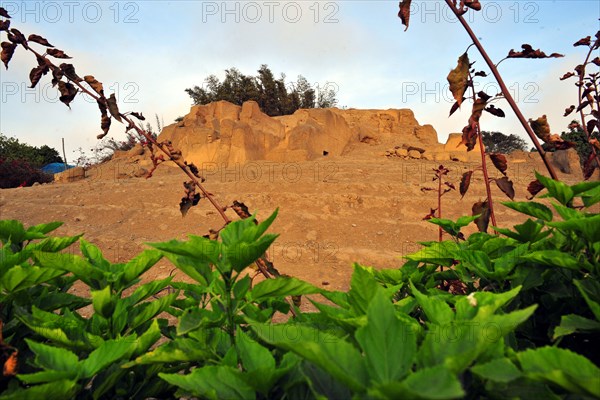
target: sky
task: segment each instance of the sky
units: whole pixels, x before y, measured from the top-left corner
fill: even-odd
[[[167,125],[189,112],[192,102],[184,89],[201,85],[209,74],[224,78],[224,70],[233,67],[248,75],[254,75],[261,64],[267,64],[275,74],[285,73],[287,82],[296,81],[298,74],[306,77],[315,90],[332,89],[337,91],[338,107],[368,109],[410,108],[420,124],[433,124],[440,142],[445,142],[449,133],[462,131],[470,114],[470,103],[448,118],[448,112],[454,101],[448,89],[446,77],[470,43],[469,37],[442,0],[412,1],[410,27],[406,32],[397,15],[399,1],[113,1],[0,1],[12,18],[11,26],[26,34],[36,33],[69,55],[78,75],[93,75],[104,84],[105,93],[115,93],[121,110],[141,112],[154,124],[155,113]],[[564,58],[536,60],[528,59],[504,60],[499,71],[527,119],[547,115],[553,133],[564,131],[572,118],[563,116],[564,109],[578,100],[574,80],[560,81],[559,77],[583,61],[587,48],[572,46],[576,41],[599,30],[600,1],[550,0],[543,1],[481,0],[482,11],[469,11],[465,16],[495,63],[525,42],[548,53],[562,53]],[[98,109],[88,97],[78,96],[69,109],[58,101],[58,93],[46,75],[34,90],[29,88],[29,71],[37,64],[32,54],[18,48],[7,70],[0,64],[0,132],[35,146],[48,145],[60,151],[61,139],[65,139],[67,161],[76,158],[78,147],[87,151],[96,145],[100,122]],[[482,129],[527,137],[506,101],[498,101],[495,106],[505,110],[506,118],[498,118],[486,113],[481,120]],[[476,82],[476,88],[494,96],[500,90],[490,76]],[[475,67],[490,73],[475,47],[470,47],[469,56]],[[109,135],[118,140],[125,138],[124,128],[114,122]],[[6,32],[0,32],[0,40],[6,41]]]

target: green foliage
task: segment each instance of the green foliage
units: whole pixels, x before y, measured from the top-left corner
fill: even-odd
[[[205,85],[201,87],[188,88],[186,91],[196,105],[206,104],[217,101],[224,100],[240,106],[246,101],[251,100],[256,101],[263,112],[270,116],[286,115],[294,113],[298,108],[312,108],[317,107],[322,108],[333,107],[337,104],[336,93],[327,87],[316,91],[301,74],[296,83],[286,84],[284,74],[277,80],[267,65],[262,64],[256,76],[248,76],[243,74],[235,68],[225,70],[225,78],[222,83],[214,74],[205,79]]]
[[[54,149],[46,145],[40,147],[36,147],[20,142],[15,138],[10,138],[0,133],[0,160],[11,161],[15,160],[26,161],[34,167],[40,167],[46,164],[57,162],[62,163],[63,161],[58,152]]]
[[[575,144],[575,148],[579,156],[580,160],[580,164],[583,166],[588,159],[591,153],[591,146],[580,123],[576,121],[572,121],[568,127],[568,131],[561,133],[561,139]],[[600,140],[600,133],[597,129],[596,131],[590,133],[590,139],[595,139]]]
[[[482,131],[481,133],[486,152],[489,153],[496,153],[509,154],[515,151],[527,151],[527,142],[519,136],[512,134],[507,135],[500,132],[496,132]]]
[[[0,399],[39,398],[197,398],[220,399],[313,398],[428,399],[486,398],[600,398],[595,338],[600,326],[600,240],[598,215],[570,207],[576,204],[593,205],[599,202],[597,182],[570,186],[542,179],[554,210],[541,203],[506,202],[507,206],[533,218],[511,229],[496,228],[500,235],[477,233],[465,238],[459,231],[474,219],[432,220],[453,236],[453,240],[427,243],[399,269],[380,270],[355,264],[348,292],[327,291],[288,276],[253,283],[244,270],[262,256],[277,236],[266,233],[277,213],[258,224],[253,217],[231,223],[220,232],[220,241],[192,235],[187,240],[156,243],[126,263],[114,264],[105,259],[97,247],[78,237],[46,237],[60,222],[25,228],[18,221],[0,221],[0,310],[4,328],[4,351],[17,351],[21,361],[18,376],[3,378]],[[169,278],[141,284],[141,275],[164,257],[190,278],[178,283]],[[285,297],[315,295],[309,299],[318,311],[302,313],[285,322],[273,323],[273,317],[294,307]],[[76,282],[89,288],[89,300],[65,293]],[[81,256],[63,252],[79,239]],[[461,282],[462,291],[447,290],[447,282]]]

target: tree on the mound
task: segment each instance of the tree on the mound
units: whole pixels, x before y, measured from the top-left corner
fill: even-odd
[[[508,154],[514,151],[527,151],[527,144],[525,140],[514,134],[507,135],[500,132],[494,132],[482,131],[481,133],[486,152],[489,153],[497,153]]]
[[[575,143],[575,148],[579,156],[582,167],[585,162],[589,157],[591,152],[591,147],[587,139],[584,131],[580,123],[574,120],[568,125],[569,132],[561,132],[561,138],[566,141]],[[590,135],[592,139],[600,140],[600,134],[597,130]]]
[[[58,152],[58,151],[46,145],[40,147],[36,147],[20,142],[17,138],[8,137],[1,133],[0,134],[0,159],[7,161],[25,161],[29,164],[35,167],[40,167],[46,164],[57,162],[62,163],[63,161]]]
[[[263,112],[270,116],[286,115],[291,114],[300,108],[333,107],[337,102],[335,90],[328,90],[320,92],[318,98],[315,91],[303,76],[299,75],[296,82],[286,83],[284,73],[277,79],[267,65],[262,64],[256,76],[243,75],[238,69],[232,68],[225,70],[225,78],[222,83],[215,75],[210,75],[205,79],[203,87],[196,86],[185,90],[192,99],[195,105],[201,105],[220,100],[225,100],[237,105],[242,105],[244,101],[252,100],[256,101]]]

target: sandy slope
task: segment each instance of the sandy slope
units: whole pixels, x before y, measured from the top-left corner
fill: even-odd
[[[431,193],[422,193],[420,188],[431,184],[433,161],[389,159],[381,155],[383,148],[362,144],[343,157],[324,157],[317,161],[294,163],[254,162],[217,171],[212,164],[208,166],[206,187],[224,204],[231,204],[234,200],[243,201],[262,220],[279,206],[279,216],[270,231],[281,234],[270,254],[277,268],[282,272],[330,289],[347,289],[353,261],[382,268],[401,267],[402,256],[419,249],[417,242],[437,239],[437,228],[421,220],[437,202]],[[125,261],[143,249],[147,242],[164,241],[174,238],[184,239],[187,234],[203,235],[211,228],[220,228],[223,222],[205,199],[183,219],[177,206],[183,193],[183,176],[178,169],[166,166],[160,167],[151,179],[135,178],[115,179],[122,164],[111,162],[89,172],[90,178],[75,183],[46,185],[0,191],[0,219],[20,219],[27,225],[59,220],[65,223],[57,232],[64,235],[84,233],[87,240],[97,244],[111,261]],[[444,198],[444,217],[455,219],[471,212],[471,205],[485,195],[480,173],[462,201],[458,193],[449,193]],[[532,180],[533,168],[542,169],[541,164],[514,164],[509,171],[517,193],[516,200],[525,200],[527,183]],[[497,215],[500,226],[509,226],[522,220],[520,215],[498,204]],[[445,165],[453,171],[449,179],[458,186],[459,176],[473,165],[448,161]],[[146,274],[148,280],[166,277],[173,268],[165,260]],[[505,197],[494,187],[498,201],[505,201]],[[567,181],[576,182],[573,175],[561,175]]]

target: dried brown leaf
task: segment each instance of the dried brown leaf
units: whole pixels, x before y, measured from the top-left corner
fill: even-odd
[[[51,68],[53,77],[52,82],[53,87],[57,85],[59,81],[63,78],[63,72],[60,68],[52,66]]]
[[[11,28],[7,35],[7,38],[12,42],[16,44],[21,44],[25,47],[27,48],[27,40],[25,36],[17,29],[15,28]]]
[[[527,190],[530,194],[532,196],[527,197],[530,201],[534,197],[541,191],[546,188],[541,184],[541,182],[536,179],[535,181],[530,182],[527,188]]]
[[[600,66],[600,57],[595,57],[594,59],[590,61],[592,63],[596,65],[596,66]]]
[[[466,171],[462,176],[461,181],[459,187],[459,191],[461,195],[461,200],[467,192],[469,188],[471,181],[472,176],[474,171]]]
[[[586,107],[590,105],[590,101],[586,101],[588,100],[584,101],[577,107],[576,112],[578,112],[582,110]]]
[[[139,120],[144,121],[145,119],[145,118],[142,113],[133,112],[129,113],[134,117],[138,119]]]
[[[480,11],[481,9],[481,5],[478,0],[465,0],[464,2],[465,6],[466,6],[476,11]]]
[[[180,210],[182,214],[182,217],[186,217],[185,216],[191,207],[196,206],[199,202],[201,197],[200,194],[195,192],[196,188],[193,181],[184,182],[185,194],[180,203]]]
[[[430,213],[426,215],[426,216],[421,219],[423,220],[429,220],[436,217],[435,214],[437,211],[437,209],[430,209]]]
[[[53,48],[49,48],[48,50],[47,48],[47,54],[55,58],[64,59],[71,59],[71,57],[67,55],[61,50]]]
[[[97,135],[97,139],[101,139],[105,137],[108,133],[110,128],[111,123],[111,119],[105,112],[101,117],[101,128],[103,132],[102,134]]]
[[[496,108],[493,104],[488,107],[484,110],[498,117],[504,118],[505,117],[505,113],[500,108]]]
[[[64,76],[65,76],[69,79],[76,82],[81,82],[84,80],[78,76],[73,65],[71,64],[66,63],[62,63],[59,67],[63,72]]]
[[[579,40],[573,44],[574,47],[581,46],[587,46],[591,45],[591,36],[588,36]]]
[[[104,97],[103,86],[101,82],[97,81],[94,77],[95,76],[88,75],[83,78],[86,83],[98,94],[102,97]]]
[[[551,141],[550,136],[550,128],[547,119],[546,115],[544,115],[536,120],[529,120],[529,123],[532,129],[538,138],[545,142]]]
[[[70,104],[78,93],[78,91],[75,86],[68,82],[58,81],[58,89],[61,95],[58,99],[70,108]]]
[[[566,108],[563,116],[565,117],[572,113],[575,109],[576,107],[573,105],[569,106],[571,107]]]
[[[0,31],[6,31],[8,32],[10,25],[10,20],[0,20]]]
[[[117,100],[114,94],[115,93],[111,94],[109,98],[107,99],[108,109],[110,113],[117,121],[122,122],[122,121],[118,107],[117,102]]]
[[[30,34],[28,38],[28,41],[40,44],[41,45],[48,47],[55,47],[49,43],[46,39],[41,36],[34,34]]]
[[[405,25],[405,31],[407,30],[409,26],[410,14],[411,0],[402,0],[399,4],[399,9],[398,16],[401,20],[402,24]]]
[[[8,357],[4,363],[3,370],[3,376],[7,377],[10,376],[14,376],[17,374],[18,360],[18,350],[14,349],[14,351]]]
[[[458,60],[457,66],[448,74],[447,79],[449,83],[451,92],[459,107],[462,103],[464,97],[463,97],[468,85],[468,78],[470,65],[468,55],[466,52],[460,56]]]
[[[539,49],[533,50],[532,46],[528,44],[521,45],[522,51],[518,52],[513,49],[510,50],[507,58],[527,58],[534,59],[553,58],[557,58],[564,57],[564,55],[556,53],[549,55]]]
[[[491,153],[493,154],[489,154],[490,158],[491,159],[493,164],[502,174],[506,176],[507,164],[507,160],[505,156],[505,155],[497,153]]]
[[[514,182],[510,181],[508,177],[504,176],[504,177],[498,179],[494,179],[498,187],[512,200],[514,200],[515,193],[513,183]]]
[[[8,69],[8,64],[10,61],[12,57],[17,46],[16,44],[8,42],[2,42],[0,45],[2,48],[2,50],[0,54],[0,59],[4,64],[6,69]]]
[[[34,88],[42,77],[44,75],[48,73],[50,68],[46,65],[38,65],[38,66],[32,69],[29,76],[31,83],[31,88]]]
[[[584,164],[583,171],[584,180],[588,180],[594,173],[596,168],[599,168],[597,158],[594,154],[595,153],[591,152],[586,160]]]
[[[11,18],[11,17],[6,10],[2,7],[0,7],[0,16],[4,18]]]
[[[576,75],[576,74],[572,72],[567,72],[569,73],[565,73],[560,79],[561,81],[567,79]]]
[[[489,225],[490,216],[490,212],[487,201],[480,201],[473,204],[472,209],[472,216],[478,215],[480,216],[476,219],[474,221],[478,228],[479,232],[486,232]]]
[[[596,127],[599,129],[600,129],[600,123],[595,119],[591,119],[587,122],[586,126],[588,134],[590,134],[591,135]]]
[[[460,108],[460,104],[457,102],[455,102],[452,106],[449,113],[449,118],[454,113]],[[463,98],[461,102],[465,100],[465,98]]]

